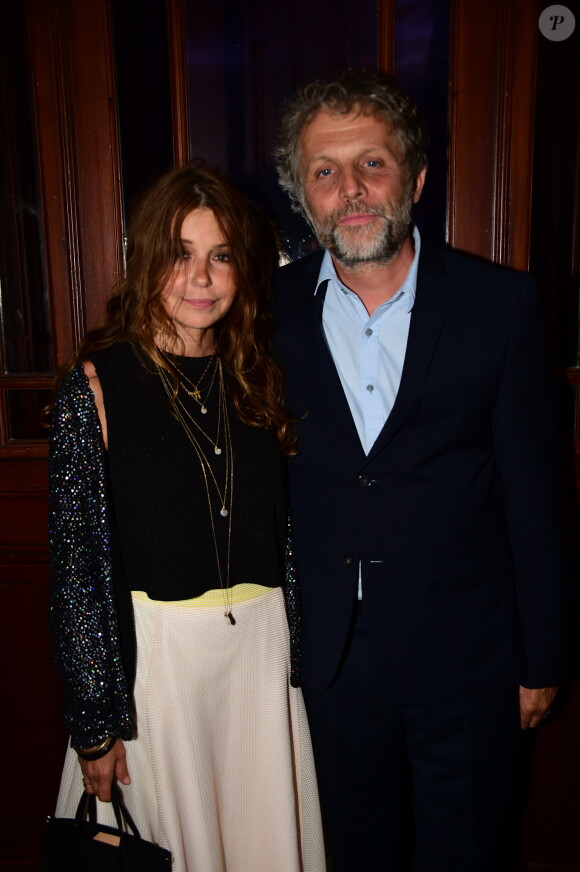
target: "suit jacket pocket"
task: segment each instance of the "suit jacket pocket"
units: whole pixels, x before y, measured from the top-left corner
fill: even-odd
[[[444,562],[444,590],[449,591],[458,590],[475,587],[483,584],[504,583],[511,578],[513,573],[511,556],[508,549],[499,549],[489,553],[459,560]]]

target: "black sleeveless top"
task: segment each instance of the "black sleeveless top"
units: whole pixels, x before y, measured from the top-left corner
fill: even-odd
[[[214,541],[202,466],[180,422],[172,416],[165,390],[152,363],[141,361],[128,343],[120,343],[90,355],[102,386],[108,433],[108,463],[116,537],[113,556],[130,589],[144,591],[154,600],[177,600],[191,598],[221,586],[216,559],[215,540],[220,550],[223,584],[226,584],[228,518],[220,517],[215,488],[209,482],[216,537]],[[247,581],[273,588],[283,583],[286,530],[286,497],[284,463],[273,434],[265,429],[243,424],[228,400],[228,412],[233,452],[233,486],[229,586]],[[181,391],[179,395],[207,433],[216,434],[218,389],[215,383],[206,403],[208,413],[201,418],[198,404]],[[210,361],[206,358],[174,358],[182,373],[196,384]],[[221,488],[224,481],[225,450],[218,458],[205,438],[199,437]]]

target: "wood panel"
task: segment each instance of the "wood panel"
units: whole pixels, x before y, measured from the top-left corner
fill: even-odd
[[[578,823],[580,812],[577,787],[580,768],[580,745],[577,740],[580,730],[580,686],[576,684],[563,694],[552,722],[547,723],[533,736],[525,737],[529,746],[523,750],[533,757],[525,815],[519,868],[524,872],[580,872],[580,846],[578,840]]]
[[[450,153],[448,239],[452,246],[496,262],[525,270],[530,269],[533,220],[544,223],[548,209],[533,214],[533,191],[537,101],[538,17],[542,7],[534,0],[492,0],[484,5],[461,1],[452,4],[450,76]],[[577,738],[580,727],[580,687],[576,683],[564,690],[552,718],[533,734],[523,736],[520,776],[521,818],[513,823],[513,854],[507,872],[517,869],[527,872],[580,872],[580,850],[577,833],[580,805],[576,783],[580,762]],[[546,297],[547,326],[555,359],[561,360],[565,349],[554,347],[559,338],[571,336],[570,321],[577,311],[578,244],[577,227],[580,191],[577,184],[580,166],[551,167],[565,187],[576,184],[575,216],[568,215],[567,206],[551,196],[551,227],[574,225],[570,246],[560,259],[559,267],[567,281],[546,269],[542,288]],[[562,412],[562,431],[565,474],[569,496],[580,493],[579,433],[580,414],[577,395],[574,415]],[[579,111],[575,102],[562,107],[563,99],[559,94],[560,106],[553,104],[539,130],[541,155],[558,129],[558,111]],[[569,499],[570,536],[573,553],[579,550],[577,499]],[[570,617],[573,638],[580,632],[578,596],[571,604]],[[557,380],[577,384],[579,371],[575,368],[554,373]],[[554,183],[542,164],[538,169],[546,188]],[[572,659],[572,675],[578,675],[578,652],[576,644]],[[568,460],[572,443],[575,447],[576,471]],[[576,76],[577,67],[560,71],[564,77]],[[573,579],[580,568],[574,554]],[[570,279],[575,287],[573,297],[568,293]]]
[[[25,0],[24,7],[33,81],[45,242],[46,274],[57,366],[69,358],[82,333],[102,319],[104,304],[123,267],[122,224],[113,59],[108,0]],[[38,872],[40,866],[45,815],[53,813],[66,741],[61,716],[61,691],[51,663],[48,623],[47,441],[40,439],[11,439],[7,426],[6,391],[46,389],[51,386],[51,375],[0,375],[0,414],[2,418],[0,457],[0,692],[5,708],[0,729],[4,758],[4,784],[11,785],[0,821],[0,869]]]
[[[377,66],[379,70],[393,74],[395,61],[395,0],[378,0],[378,32],[377,36],[378,52]]]
[[[78,221],[78,248],[81,272],[81,293],[84,311],[83,331],[101,323],[106,302],[123,270],[123,227],[121,210],[120,175],[110,15],[108,3],[89,0],[68,0],[51,5],[59,9],[59,21],[66,44],[65,51],[70,103],[69,116],[73,123],[75,155],[70,177],[69,207],[76,202]]]
[[[529,239],[533,158],[534,93],[538,6],[535,0],[516,0],[508,4],[500,0],[488,0],[484,15],[479,4],[458,2],[453,5],[451,34],[450,85],[450,155],[448,237],[451,246],[497,262],[523,269],[529,266]]]
[[[0,600],[0,698],[3,702],[2,728],[3,762],[3,779],[5,787],[5,800],[0,818],[0,867],[6,870],[39,869],[45,818],[48,814],[53,813],[66,741],[60,716],[60,688],[51,666],[49,654],[47,592],[47,567],[23,563],[19,565],[1,567]]]
[[[69,179],[72,173],[72,147],[66,109],[64,103],[62,65],[62,44],[59,39],[58,26],[53,20],[50,0],[26,0],[26,12],[32,71],[34,83],[45,241],[48,290],[53,302],[52,321],[53,338],[57,363],[62,363],[72,352],[75,340],[82,330],[83,314],[79,288],[80,281],[75,245],[77,237],[74,204],[66,195],[70,190]],[[50,289],[58,289],[58,294],[50,294]]]
[[[190,158],[188,112],[187,77],[186,60],[185,35],[185,14],[183,0],[167,0],[171,90],[173,125],[174,158],[177,165],[184,165]]]
[[[87,327],[93,326],[101,320],[104,304],[123,269],[122,218],[120,204],[120,175],[117,138],[111,37],[108,3],[102,0],[64,0],[56,4],[48,0],[26,0],[32,61],[34,70],[44,215],[47,241],[48,280],[51,299],[57,366],[69,357]]]

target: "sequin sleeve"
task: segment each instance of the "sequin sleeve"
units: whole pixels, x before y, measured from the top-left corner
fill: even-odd
[[[100,742],[109,734],[128,740],[132,735],[131,703],[121,661],[118,625],[114,603],[105,453],[93,396],[83,369],[80,365],[60,386],[53,410],[49,472],[49,523],[51,554],[51,627],[55,665],[65,688],[65,720],[74,747],[89,747]]]
[[[290,682],[293,687],[299,687],[301,683],[301,618],[299,588],[294,558],[291,522],[289,517],[288,521],[285,554],[285,584],[284,589],[290,639],[290,659],[291,665]]]

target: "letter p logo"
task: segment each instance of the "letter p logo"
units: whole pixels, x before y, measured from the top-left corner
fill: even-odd
[[[545,8],[542,12],[539,18],[539,28],[543,36],[552,41],[562,41],[571,36],[575,28],[575,18],[573,13],[568,7],[561,5],[552,5]]]

